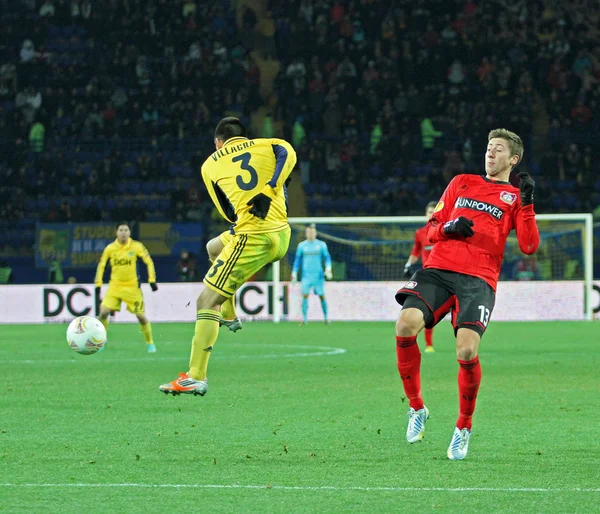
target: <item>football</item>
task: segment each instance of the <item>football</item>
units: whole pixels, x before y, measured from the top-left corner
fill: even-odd
[[[106,331],[104,326],[97,318],[89,316],[82,316],[74,319],[68,326],[66,335],[67,341],[71,349],[76,352],[83,355],[90,355],[99,352],[103,347],[106,341]]]

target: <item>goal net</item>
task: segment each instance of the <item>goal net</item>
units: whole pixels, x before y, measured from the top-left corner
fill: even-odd
[[[292,238],[287,256],[274,266],[265,278],[273,281],[274,297],[282,300],[273,306],[272,317],[273,321],[301,319],[301,284],[289,282],[297,244],[304,240],[306,226],[315,223],[318,233],[318,238],[326,242],[333,262],[333,280],[325,285],[330,320],[395,320],[400,307],[394,301],[394,294],[405,281],[403,269],[413,247],[415,231],[426,223],[425,217],[291,218]],[[516,235],[513,231],[508,239],[493,316],[493,320],[525,320],[592,319],[592,214],[558,214],[536,216],[541,238],[539,249],[534,256],[524,255],[519,248]],[[309,321],[323,320],[320,299],[311,292],[309,299]],[[413,269],[420,268],[420,261]]]

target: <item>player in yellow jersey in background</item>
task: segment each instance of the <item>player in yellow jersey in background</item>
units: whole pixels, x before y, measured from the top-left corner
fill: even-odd
[[[147,267],[149,285],[153,291],[157,291],[156,275],[153,261],[144,245],[138,241],[131,239],[130,225],[126,222],[121,222],[117,224],[115,241],[106,246],[103,252],[96,271],[95,284],[98,293],[103,282],[103,277],[106,264],[110,260],[111,268],[109,286],[106,294],[101,303],[99,319],[103,324],[108,329],[108,317],[111,311],[120,311],[121,303],[125,302],[127,309],[135,315],[139,321],[149,353],[156,353],[156,348],[152,336],[151,324],[145,314],[143,295],[139,283],[137,272],[137,257],[141,258]]]
[[[290,144],[280,139],[248,139],[246,129],[238,118],[229,117],[221,120],[216,128],[214,141],[217,150],[202,165],[202,176],[212,200],[220,214],[233,225],[229,234],[223,234],[209,242],[209,255],[216,249],[220,250],[216,256],[212,254],[213,264],[204,278],[204,288],[197,300],[197,316],[188,373],[181,373],[176,380],[160,386],[161,391],[175,395],[182,393],[198,395],[204,395],[207,390],[207,366],[222,322],[236,318],[233,298],[237,289],[267,264],[280,260],[287,253],[291,232],[287,217],[287,193],[285,183],[296,163],[296,153]]]

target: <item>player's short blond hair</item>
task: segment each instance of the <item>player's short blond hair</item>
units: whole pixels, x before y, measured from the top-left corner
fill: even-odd
[[[515,133],[506,129],[502,128],[491,130],[488,136],[488,141],[494,138],[500,138],[506,140],[508,143],[509,149],[511,153],[511,156],[517,155],[519,158],[517,164],[521,162],[524,152],[524,146],[522,141],[520,137]]]

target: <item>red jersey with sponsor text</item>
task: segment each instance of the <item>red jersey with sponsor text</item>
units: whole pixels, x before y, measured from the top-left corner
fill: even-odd
[[[457,176],[451,181],[442,196],[431,219],[427,225],[427,237],[430,243],[434,245],[425,267],[452,271],[482,278],[495,290],[501,269],[507,238],[511,230],[515,228],[520,248],[525,254],[534,254],[540,241],[533,205],[521,206],[519,189],[507,182],[495,181],[483,176],[465,174]],[[461,216],[465,217],[473,221],[474,235],[468,239],[455,234],[447,235],[443,232],[444,224]]]
[[[428,226],[424,226],[416,231],[414,245],[410,255],[416,257],[420,258],[423,266],[425,265],[433,247],[433,244],[429,242],[427,235]]]

